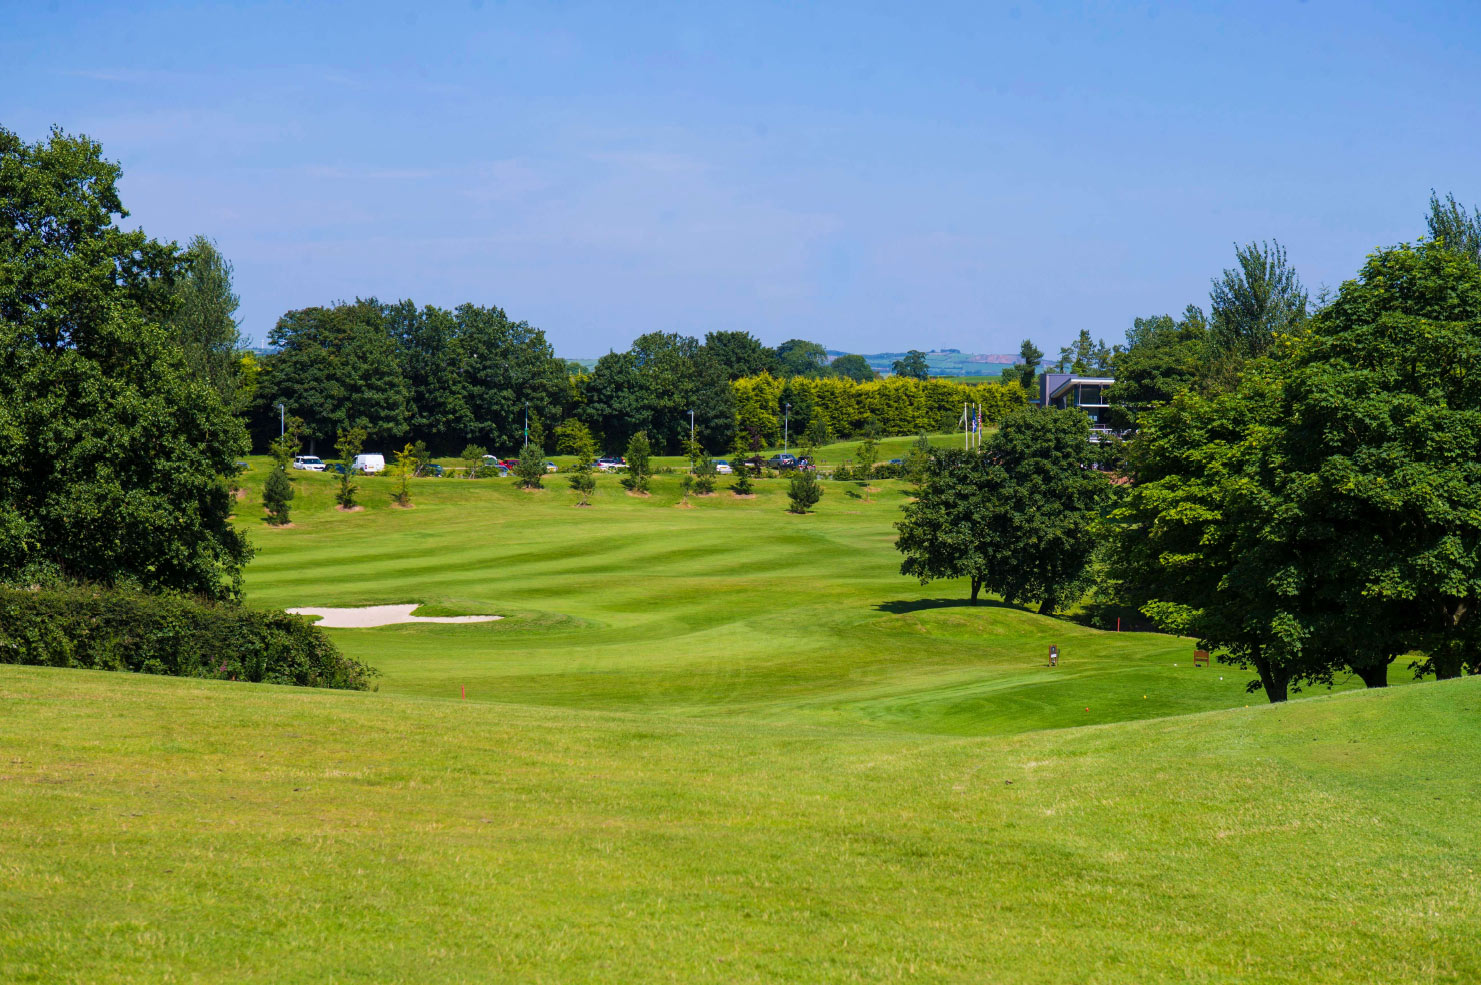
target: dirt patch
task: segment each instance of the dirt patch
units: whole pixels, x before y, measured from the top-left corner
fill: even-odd
[[[674,504],[674,508],[685,509],[695,509],[694,504],[682,501]]]
[[[350,507],[346,507],[342,505],[336,505],[335,509],[340,512],[345,513],[361,512],[365,510],[364,505],[355,505]]]
[[[392,508],[409,510],[416,508],[415,504],[409,503],[399,503],[393,501],[391,504]]]
[[[737,499],[742,499],[751,500],[756,498],[756,494],[743,494],[733,493],[733,497]]]
[[[579,502],[572,505],[577,508],[589,508],[593,504],[587,503],[583,503]]]
[[[545,487],[520,487],[519,491],[527,493],[544,493],[547,491]]]
[[[636,498],[651,498],[651,493],[631,490],[627,490],[626,495]]]
[[[265,525],[270,529],[292,529],[297,526],[291,522],[280,524],[276,524],[265,522]]]
[[[239,488],[235,492],[235,499],[238,501],[246,500],[248,495],[247,490]]]

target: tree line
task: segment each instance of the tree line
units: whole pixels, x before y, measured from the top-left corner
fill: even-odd
[[[993,382],[972,386],[924,379],[912,374],[879,380],[874,372],[850,374],[828,365],[822,345],[794,340],[771,350],[746,331],[710,332],[703,339],[659,331],[639,336],[628,349],[601,357],[589,373],[556,356],[544,333],[496,308],[465,304],[450,310],[403,301],[388,305],[372,298],[289,312],[279,319],[268,339],[275,350],[253,366],[249,412],[256,446],[266,447],[289,419],[311,452],[329,449],[341,433],[358,426],[372,444],[422,443],[437,454],[454,454],[471,444],[498,449],[521,448],[527,438],[539,447],[553,447],[557,435],[573,421],[585,426],[601,451],[620,454],[634,434],[645,433],[658,453],[677,453],[692,437],[711,453],[731,450],[740,435],[753,449],[782,440],[786,430],[848,438],[876,425],[891,434],[955,428],[964,403],[980,404],[992,421],[1026,400],[1024,387]]]
[[[1311,301],[1278,244],[1244,246],[1211,291],[1211,318],[1192,305],[1181,315],[1139,319],[1108,358],[1128,435],[1123,442],[1091,451],[1086,417],[1076,410],[1015,412],[979,452],[935,455],[918,498],[899,525],[903,573],[921,578],[966,577],[974,599],[981,588],[1052,611],[1088,595],[1094,608],[1141,615],[1163,631],[1193,636],[1225,663],[1253,670],[1270,701],[1351,674],[1372,688],[1386,685],[1392,663],[1408,656],[1410,670],[1444,679],[1481,670],[1481,216],[1432,193],[1426,238],[1373,252],[1355,278]]]

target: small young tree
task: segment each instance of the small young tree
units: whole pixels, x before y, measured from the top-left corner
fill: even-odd
[[[931,447],[928,435],[923,430],[908,451],[905,458],[905,474],[914,487],[917,497],[925,484],[927,472],[931,461]]]
[[[296,495],[284,469],[276,465],[268,475],[263,492],[263,503],[269,514],[268,519],[269,523],[275,525],[284,525],[290,522],[290,502]]]
[[[338,505],[345,510],[353,509],[355,505],[355,494],[358,488],[354,483],[354,460],[360,453],[366,439],[366,428],[359,426],[339,430],[336,448],[340,456],[342,469],[339,476],[339,488],[336,494]]]
[[[707,456],[703,456],[697,466],[694,484],[694,491],[700,495],[709,495],[713,493],[715,483],[716,467],[713,460]]]
[[[630,491],[640,493],[647,493],[651,473],[651,445],[645,431],[639,431],[630,439],[626,451],[628,473],[622,480],[624,486]]]
[[[691,473],[697,471],[701,460],[704,456],[704,450],[698,440],[686,439],[683,443],[686,455],[689,460]]]
[[[418,476],[423,476],[427,474],[432,461],[432,457],[425,441],[419,440],[412,445],[412,452],[414,464],[413,475]]]
[[[581,422],[573,422],[580,427],[569,429],[571,433],[566,450],[575,457],[575,472],[569,480],[571,488],[579,494],[578,506],[589,506],[589,498],[596,486],[593,464],[597,451],[595,441],[590,431]]]
[[[686,472],[680,476],[680,492],[681,494],[680,505],[689,505],[688,501],[690,493],[694,489],[695,477],[691,474]]]
[[[866,480],[871,477],[874,466],[878,459],[878,445],[874,437],[867,436],[859,445],[856,455],[857,458],[855,472],[857,478]]]
[[[753,495],[753,487],[748,469],[742,460],[737,460],[734,469],[734,479],[731,489],[735,496],[748,496]]]
[[[535,489],[542,488],[542,478],[545,474],[544,453],[540,447],[532,442],[524,446],[516,463],[515,472],[522,489]]]
[[[790,502],[789,511],[796,514],[805,514],[821,500],[824,490],[814,470],[798,470],[793,473],[789,486],[788,493]]]
[[[467,474],[467,478],[472,479],[477,477],[478,469],[482,466],[484,458],[488,454],[487,449],[480,445],[468,444],[462,451],[459,456],[464,465]]]
[[[269,443],[269,453],[279,469],[287,470],[301,447],[301,436],[304,423],[300,417],[293,417],[286,421],[283,435]]]
[[[828,443],[830,437],[828,425],[820,414],[814,413],[803,435],[804,447],[808,447],[814,450]]]
[[[397,480],[396,490],[392,495],[393,503],[404,508],[412,506],[411,501],[409,480],[416,471],[417,461],[414,446],[408,442],[402,449],[394,452],[395,463],[392,469],[392,474]]]

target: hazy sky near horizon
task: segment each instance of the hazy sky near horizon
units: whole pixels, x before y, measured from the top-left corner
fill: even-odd
[[[261,341],[282,311],[364,295],[442,305],[495,304],[545,330],[562,356],[597,356],[645,331],[751,330],[769,344],[800,336],[853,352],[942,347],[1009,352],[1026,336],[1051,351],[1082,329],[1118,342],[1133,317],[1206,303],[1210,279],[1231,262],[1235,241],[1279,238],[1310,288],[1351,277],[1372,248],[1420,236],[1430,188],[1481,202],[1480,5],[1430,2],[768,4],[340,3],[94,3],[0,1],[0,124],[36,141],[53,125],[95,137],[122,167],[127,221],[164,240],[209,234],[235,266],[244,332]]]

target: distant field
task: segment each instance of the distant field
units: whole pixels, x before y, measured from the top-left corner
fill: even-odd
[[[723,494],[677,509],[677,476],[658,476],[651,499],[629,497],[606,475],[590,509],[578,509],[559,474],[541,492],[519,492],[509,480],[415,479],[411,511],[389,506],[390,479],[361,479],[365,512],[335,512],[332,477],[297,473],[293,529],[267,529],[255,500],[267,463],[254,458],[239,518],[260,550],[246,577],[249,604],[268,607],[421,601],[424,614],[502,613],[503,622],[328,631],[343,649],[383,671],[378,693],[342,693],[0,665],[0,982],[327,982],[1469,982],[1481,979],[1481,680],[1319,696],[1272,708],[1244,692],[1245,673],[1190,666],[1191,642],[1154,634],[1106,633],[999,604],[965,605],[963,584],[920,585],[898,575],[891,525],[907,495],[899,482],[831,483],[816,515],[787,515],[783,480],[760,480],[755,500]],[[1046,667],[1048,644],[1060,645],[1061,666]]]

